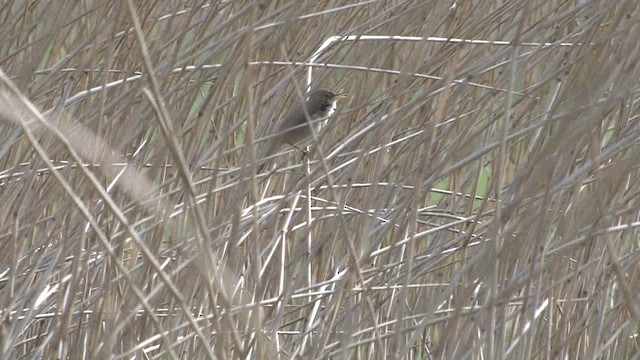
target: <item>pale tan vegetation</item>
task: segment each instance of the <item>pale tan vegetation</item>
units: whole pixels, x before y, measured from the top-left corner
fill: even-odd
[[[640,5],[636,0],[408,1],[144,1],[8,1],[0,9],[0,359],[237,359],[340,358],[363,359],[625,359],[637,356],[640,315],[639,245],[640,207],[640,81]],[[312,85],[349,94],[305,157],[297,149],[285,149],[271,159],[271,169],[255,174],[266,135],[306,87],[310,59],[328,37],[358,35],[405,36],[414,38],[341,38],[322,52],[313,65]]]

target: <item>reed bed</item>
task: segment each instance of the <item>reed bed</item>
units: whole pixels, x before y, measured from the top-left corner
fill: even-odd
[[[556,0],[504,1],[329,0],[225,1],[8,1],[0,5],[0,350],[1,359],[596,359],[638,359],[640,184],[640,41],[640,5],[634,0],[604,1]],[[286,148],[268,160],[269,168],[257,174],[262,148],[276,124],[309,86],[349,94],[308,150]]]

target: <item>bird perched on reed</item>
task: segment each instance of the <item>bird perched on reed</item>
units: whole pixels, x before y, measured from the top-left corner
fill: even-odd
[[[317,134],[326,123],[331,115],[335,112],[337,105],[337,100],[346,96],[343,94],[337,94],[325,89],[321,89],[310,92],[308,100],[303,102],[300,98],[294,106],[277,126],[272,136],[268,141],[259,159],[264,162],[259,167],[259,174],[266,164],[265,158],[274,154],[283,146],[287,145],[296,146],[300,146],[309,141],[312,137],[313,131]]]

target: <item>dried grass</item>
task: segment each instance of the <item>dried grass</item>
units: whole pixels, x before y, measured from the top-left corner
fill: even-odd
[[[605,1],[551,0],[511,1],[182,1],[12,1],[0,5],[0,200],[0,358],[80,359],[85,358],[237,358],[572,359],[637,357],[637,332],[640,316],[638,229],[640,224],[639,61],[640,12],[636,0]],[[290,148],[273,158],[273,171],[254,175],[266,134],[305,87],[309,59],[327,37],[349,35],[385,35],[424,37],[418,39],[345,39],[330,46],[314,64],[313,85],[350,94],[306,158]],[[428,36],[482,41],[442,41]]]

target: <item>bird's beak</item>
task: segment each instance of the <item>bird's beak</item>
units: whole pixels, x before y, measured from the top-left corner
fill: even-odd
[[[344,98],[348,97],[347,96],[347,94],[343,93],[339,94],[336,94],[335,97],[339,99]]]

